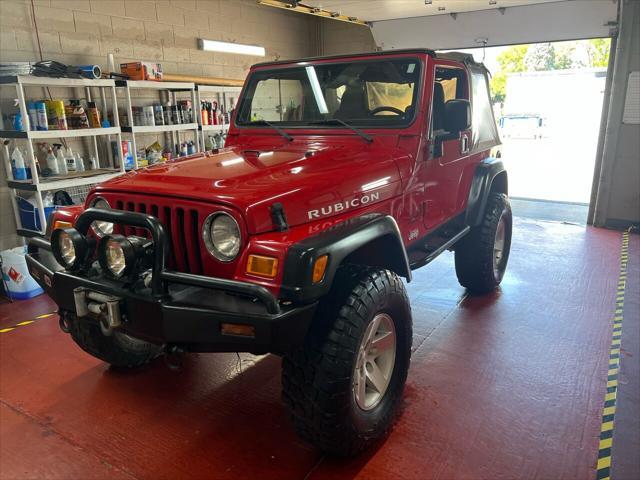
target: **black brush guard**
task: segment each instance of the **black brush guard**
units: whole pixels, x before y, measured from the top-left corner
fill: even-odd
[[[119,329],[135,337],[161,344],[178,345],[188,351],[247,351],[257,353],[279,353],[301,345],[318,303],[293,306],[280,304],[277,298],[268,290],[260,285],[232,280],[171,271],[166,269],[165,262],[169,247],[165,230],[157,218],[141,213],[90,208],[83,212],[76,221],[75,227],[85,238],[92,223],[96,220],[142,228],[150,233],[153,244],[152,275],[148,290],[135,291],[123,283],[106,277],[66,271],[55,259],[51,251],[51,244],[47,239],[37,237],[30,240],[26,259],[30,273],[59,306],[62,315],[72,314],[77,316],[74,292],[80,289],[107,295],[121,299],[122,324]],[[222,333],[222,322],[254,326],[255,336],[228,335]],[[95,321],[88,315],[85,321]]]

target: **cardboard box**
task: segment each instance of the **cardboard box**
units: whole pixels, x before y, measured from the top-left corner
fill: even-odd
[[[129,63],[120,64],[121,73],[128,76],[132,80],[144,80],[161,81],[163,76],[161,64],[148,62],[133,62]]]

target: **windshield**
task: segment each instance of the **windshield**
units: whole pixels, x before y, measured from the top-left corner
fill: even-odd
[[[245,126],[266,121],[282,126],[290,127],[326,124],[335,127],[341,124],[331,120],[338,119],[351,125],[371,127],[407,125],[413,120],[417,98],[417,87],[420,76],[420,61],[415,58],[400,58],[298,66],[256,71],[249,77],[245,94],[241,100],[236,121],[238,125]]]

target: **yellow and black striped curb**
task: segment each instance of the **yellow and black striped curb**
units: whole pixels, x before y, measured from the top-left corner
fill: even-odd
[[[7,333],[12,331],[20,327],[32,324],[38,320],[42,319],[47,318],[56,314],[58,312],[51,312],[53,313],[48,313],[36,316],[34,319],[29,320],[18,323],[12,326],[0,329],[0,333]]]
[[[616,300],[613,322],[611,346],[608,367],[606,392],[602,417],[596,476],[596,480],[610,480],[612,446],[618,384],[618,376],[620,364],[620,353],[625,291],[627,278],[628,251],[629,241],[629,231],[623,233],[620,260],[620,270],[617,287]]]

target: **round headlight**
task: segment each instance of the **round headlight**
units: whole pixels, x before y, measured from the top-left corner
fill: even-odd
[[[92,223],[92,227],[96,233],[101,236],[113,234],[114,223],[96,220]],[[109,204],[105,199],[101,198],[97,198],[90,204],[91,208],[107,209],[111,208]]]
[[[100,243],[98,251],[98,260],[103,269],[116,278],[121,278],[131,270],[136,260],[136,256],[134,247],[128,239],[121,235],[110,235],[103,238]]]
[[[203,239],[206,247],[210,254],[220,261],[226,262],[231,261],[238,255],[241,244],[241,236],[239,226],[235,219],[228,214],[223,212],[218,212],[208,216],[203,225]]]
[[[87,249],[86,241],[82,235],[74,228],[66,228],[64,229],[57,229],[52,232],[51,237],[51,242],[52,252],[57,261],[67,269],[73,269],[80,264],[86,255]]]

